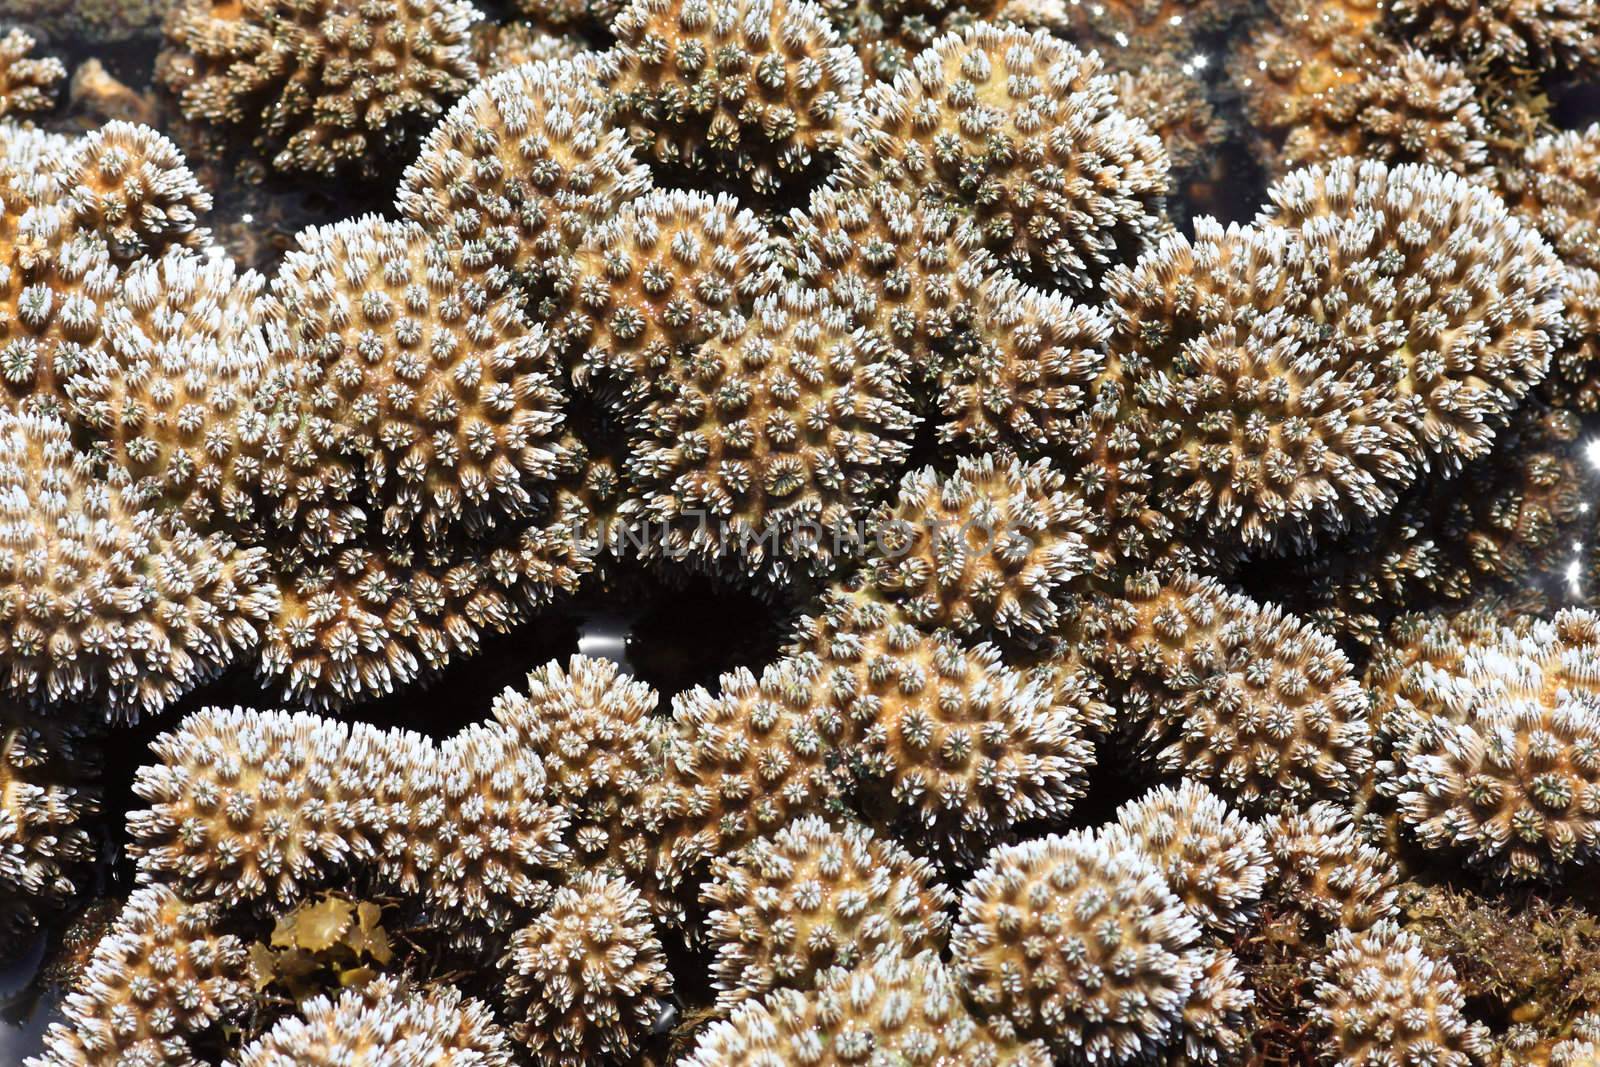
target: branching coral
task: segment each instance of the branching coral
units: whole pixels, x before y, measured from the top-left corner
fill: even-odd
[[[1198,973],[1196,958],[1186,950],[1199,936],[1199,926],[1168,888],[1156,865],[1139,850],[1120,850],[1084,831],[996,849],[963,893],[960,916],[952,938],[953,967],[968,998],[982,1018],[1003,1032],[1046,1041],[1062,1056],[1076,1056],[1089,1062],[1128,1063],[1150,1056],[1172,1041]]]
[[[1600,27],[1600,11],[1588,0],[1497,0],[1465,6],[1438,0],[1397,0],[1389,16],[1400,32],[1427,48],[1458,56],[1477,64],[1502,67],[1542,69],[1580,67],[1600,60],[1596,34]]]
[[[586,27],[607,25],[615,16],[622,5],[616,0],[513,0],[511,7],[538,27],[547,27],[552,31],[575,34]]]
[[[1339,930],[1330,939],[1330,952],[1314,964],[1316,1008],[1312,1017],[1327,1033],[1323,1055],[1340,1067],[1355,1067],[1383,1058],[1401,1061],[1423,1057],[1443,1067],[1469,1067],[1488,1051],[1488,1031],[1481,1023],[1471,1023],[1463,1013],[1464,999],[1449,965],[1430,958],[1415,937],[1385,920],[1362,932]]]
[[[1406,617],[1358,674],[1330,634],[1365,641],[1395,617],[1545,578],[1584,513],[1576,412],[1594,406],[1593,132],[1540,137],[1581,100],[1542,101],[1593,48],[1573,35],[1591,0],[1497,0],[1423,28],[1422,0],[1276,0],[1248,14],[1233,0],[513,0],[485,27],[464,0],[174,0],[160,74],[211,174],[250,138],[288,175],[400,180],[392,217],[371,213],[370,191],[218,188],[265,280],[211,245],[206,191],[157,130],[124,122],[65,137],[0,124],[0,685],[39,722],[5,715],[0,759],[0,942],[79,891],[90,845],[88,772],[35,756],[83,716],[161,709],[213,677],[220,693],[269,684],[298,710],[376,700],[371,715],[439,733],[207,706],[173,725],[135,776],[123,858],[139,888],[97,950],[94,908],[49,975],[74,991],[43,1064],[309,1063],[899,1067],[1493,1061],[1480,1020],[1506,1026],[1505,1056],[1576,1062],[1600,996],[1564,961],[1493,987],[1483,961],[1527,944],[1587,960],[1587,896],[1534,904],[1600,855],[1600,618],[1569,612],[1543,622],[1494,603],[1462,618]],[[451,663],[528,622],[540,647],[623,645],[617,661],[493,662],[463,686]],[[409,690],[438,679],[458,701],[511,678],[488,719],[456,729]],[[1537,39],[1445,42],[1439,28],[1534,13],[1554,35]],[[136,112],[139,94],[96,71],[75,85],[73,117]],[[1446,885],[1483,902],[1449,932],[1418,908]],[[1582,917],[1559,948],[1526,931],[1541,914]],[[1254,177],[1274,181],[1255,219],[1246,219]],[[1485,884],[1440,878],[1459,859]]]
[[[860,144],[853,143],[852,181],[884,178],[908,192],[939,197],[970,212],[983,242],[1006,265],[1074,289],[1091,289],[1108,265],[1136,254],[1153,232],[1168,183],[1166,153],[1148,128],[1119,109],[1113,83],[1102,74],[1098,59],[1050,36],[978,23],[962,33],[946,36],[915,59],[907,72],[867,93]]]
[[[1395,915],[1398,873],[1390,856],[1363,839],[1348,810],[1330,802],[1319,802],[1303,810],[1284,810],[1266,821],[1264,828],[1276,872],[1271,892],[1273,899],[1321,928],[1361,932]]]
[[[1458,674],[1469,651],[1495,645],[1501,638],[1502,621],[1492,605],[1447,615],[1413,612],[1397,617],[1371,651],[1362,680],[1372,703],[1371,719],[1376,737],[1391,740],[1405,729],[1416,712],[1418,702],[1426,702],[1441,673],[1447,676]]]
[[[375,171],[396,151],[414,146],[418,134],[468,88],[476,75],[468,29],[477,12],[462,0],[400,0],[396,3],[351,6],[323,0],[244,0],[183,0],[173,8],[165,29],[169,47],[158,64],[158,78],[175,93],[186,118],[248,135],[279,171],[327,176]]]
[[[190,716],[151,745],[160,762],[139,769],[133,792],[151,806],[128,816],[129,848],[142,880],[171,884],[190,899],[231,905],[257,898],[293,903],[335,872],[406,846],[407,810],[437,776],[437,754],[422,736],[324,720],[311,715],[215,708]]]
[[[1111,705],[1105,678],[1086,664],[1067,638],[1058,636],[1048,640],[1018,657],[1017,662],[1030,681],[1045,693],[1053,713],[1067,715],[1079,725],[1085,737],[1097,740],[1104,738],[1113,732],[1120,709]]]
[[[1215,548],[1207,539],[1188,536],[1169,495],[1157,492],[1158,463],[1150,458],[1147,428],[1127,415],[1121,383],[1113,384],[1119,371],[1104,374],[1091,392],[1093,399],[1076,426],[1066,434],[1063,449],[1069,456],[1073,491],[1082,498],[1086,519],[1085,535],[1095,577],[1110,580],[1142,569],[1202,571],[1214,566]]]
[[[154,510],[134,487],[97,479],[62,423],[48,417],[0,415],[0,491],[5,501],[7,544],[0,556],[0,604],[4,605],[0,639],[5,688],[24,701],[93,702],[123,714],[158,710],[180,693],[217,673],[256,640],[258,624],[276,607],[263,549],[241,549],[223,535],[202,536],[177,517]]]
[[[115,290],[117,277],[107,246],[98,236],[61,226],[61,213],[39,181],[40,160],[0,167],[0,364],[9,410],[48,416],[60,416],[62,379],[98,338],[103,304]]]
[[[911,954],[941,948],[949,923],[946,910],[954,898],[935,878],[933,867],[860,825],[850,824],[838,831],[818,816],[797,819],[771,838],[760,838],[745,850],[717,862],[701,896],[712,909],[707,919],[709,941],[718,950],[714,970],[719,1006],[728,1010],[777,988],[810,989],[818,974],[833,965],[850,969],[889,950]]]
[[[910,356],[939,394],[941,441],[950,447],[1015,447],[1031,454],[1061,443],[1072,432],[1094,376],[1101,368],[1108,327],[1096,310],[1049,291],[1027,287],[998,269],[995,258],[981,247],[981,235],[954,207],[918,194],[904,194],[887,181],[876,180],[862,186],[818,191],[806,210],[793,212],[788,221],[790,242],[778,250],[807,285],[826,291],[827,306],[845,309],[853,322],[882,333]]]
[[[321,704],[359,699],[390,690],[474,649],[482,631],[508,629],[535,607],[573,590],[592,564],[593,547],[561,513],[551,491],[571,466],[560,431],[565,401],[524,318],[506,269],[429,238],[418,224],[366,218],[303,233],[269,295],[258,297],[259,279],[235,276],[226,261],[193,259],[176,250],[161,260],[136,262],[107,303],[104,346],[74,364],[66,384],[69,417],[96,432],[88,455],[134,478],[140,491],[174,506],[198,527],[219,526],[241,542],[270,549],[281,600],[262,636],[260,669],[293,696]]]
[[[1567,131],[1544,136],[1526,147],[1521,158],[1498,169],[1502,193],[1515,214],[1542,234],[1568,265],[1600,270],[1600,214],[1595,210],[1596,197],[1600,195],[1600,123],[1581,131]]]
[[[881,602],[836,591],[825,599],[822,613],[802,620],[795,637],[802,656],[819,662],[819,684],[812,698],[824,722],[838,722],[841,754],[862,789],[878,801],[912,840],[941,856],[975,859],[1018,821],[1063,817],[1082,793],[1094,753],[1088,736],[1095,732],[1100,711],[1064,678],[1035,679],[1004,667],[993,647],[962,648],[943,635],[928,635]]]
[[[1600,849],[1600,700],[1594,663],[1600,655],[1600,618],[1582,610],[1567,609],[1548,622],[1525,619],[1483,643],[1469,647],[1453,671],[1423,663],[1412,687],[1416,696],[1391,712],[1388,730],[1395,737],[1392,760],[1380,768],[1380,784],[1398,799],[1401,820],[1425,847],[1462,851],[1473,864],[1502,880],[1556,879]]]
[[[36,39],[21,29],[12,28],[0,40],[0,118],[25,113],[48,111],[54,106],[59,83],[66,78],[66,69],[60,60],[54,58],[36,59],[28,56],[37,43]]]
[[[474,271],[469,254],[434,243],[420,226],[367,217],[301,233],[272,286],[272,299],[262,313],[271,342],[289,349],[282,359],[296,371],[295,390],[308,399],[290,456],[280,481],[293,482],[299,468],[312,467],[309,477],[347,462],[368,481],[367,498],[381,515],[381,535],[387,542],[418,534],[430,544],[447,543],[459,527],[480,528],[530,513],[539,485],[556,474],[563,398],[545,369],[504,270]]]
[[[649,551],[719,562],[737,558],[747,574],[772,570],[791,560],[818,568],[860,551],[857,522],[882,495],[908,455],[914,422],[906,382],[910,374],[903,354],[882,339],[804,304],[805,290],[789,289],[758,302],[748,326],[736,336],[711,339],[686,359],[672,361],[639,419],[646,432],[635,444],[626,470],[639,498],[637,508],[623,507],[623,515],[661,528]]]
[[[1272,867],[1262,829],[1234,811],[1202,784],[1186,779],[1176,788],[1161,786],[1118,810],[1116,824],[1105,834],[1110,847],[1130,847],[1144,851],[1164,874],[1169,886],[1206,930],[1226,934],[1238,931],[1253,918],[1255,907],[1265,889]]]
[[[660,1010],[663,998],[672,991],[672,980],[643,902],[625,880],[590,872],[581,874],[556,892],[546,911],[515,935],[503,965],[507,972],[505,993],[513,1019],[513,1033],[541,1065],[575,1064],[629,1056]]]
[[[1377,159],[1389,164],[1420,163],[1472,177],[1488,174],[1488,127],[1475,98],[1474,84],[1462,67],[1408,50],[1391,61],[1364,69],[1358,80],[1330,88],[1292,129],[1282,131],[1281,165],[1286,168],[1348,157]]]
[[[1081,505],[1065,491],[1065,477],[1046,460],[1029,464],[985,455],[960,461],[953,475],[945,476],[928,467],[904,478],[896,505],[880,510],[869,527],[868,586],[895,604],[911,620],[924,627],[948,626],[961,633],[1039,634],[1056,624],[1072,580],[1088,571],[1089,563],[1082,532],[1086,525]]]
[[[608,56],[604,76],[609,105],[643,156],[661,164],[714,174],[768,193],[817,173],[841,150],[852,111],[862,92],[862,63],[852,49],[840,43],[822,8],[804,0],[633,0],[611,22],[618,44]]]
[[[783,1067],[800,1062],[812,1067],[843,1067],[847,1064],[913,1062],[958,1063],[972,1067],[1044,1067],[1052,1061],[1044,1045],[989,1031],[969,1014],[949,970],[931,950],[908,960],[897,952],[886,953],[851,972],[838,967],[820,977],[818,990],[808,996],[791,989],[778,990],[761,1001],[743,1004],[730,1019],[708,1028],[684,1064],[688,1067]]]
[[[65,1022],[52,1025],[46,1038],[44,1055],[30,1062],[37,1067],[81,1067],[109,1063],[195,1063],[188,1040],[243,1012],[253,1001],[246,950],[237,937],[219,932],[220,913],[214,906],[187,902],[164,886],[136,889],[105,936],[96,944],[80,983],[64,1003]]]
[[[673,886],[718,855],[725,855],[803,815],[816,813],[839,792],[842,782],[829,757],[843,730],[843,724],[827,719],[812,699],[822,669],[816,660],[793,656],[768,665],[759,677],[744,669],[721,675],[717,696],[699,687],[673,697],[673,730],[665,740],[666,767],[660,801],[667,826],[657,869],[664,883]]]
[[[1553,1037],[1540,1035],[1535,1027],[1524,1024],[1513,1025],[1497,1044],[1498,1062],[1514,1067],[1588,1067],[1600,1059],[1600,1015],[1590,1014],[1575,1021],[1567,1031]]]
[[[0,720],[0,886],[4,902],[0,904],[0,948],[8,948],[20,934],[37,925],[39,909],[57,907],[76,891],[75,869],[91,858],[94,847],[83,821],[99,809],[99,792],[82,784],[91,777],[92,756],[78,730],[50,723],[33,724],[7,716]]]
[[[141,880],[174,884],[191,897],[230,905],[265,897],[289,904],[332,875],[353,868],[371,872],[381,884],[434,906],[447,923],[502,929],[548,896],[547,879],[568,860],[562,840],[568,815],[546,801],[544,768],[539,758],[497,727],[474,725],[436,747],[418,734],[337,723],[306,714],[210,709],[189,718],[153,746],[162,763],[141,769],[134,788],[152,807],[128,816]]]
[[[1145,574],[1128,582],[1126,600],[1109,600],[1093,608],[1077,623],[1087,661],[1124,685],[1123,710],[1137,719],[1148,716],[1146,735],[1160,765],[1222,788],[1249,809],[1274,808],[1323,796],[1345,796],[1373,759],[1364,696],[1345,657],[1327,636],[1275,608],[1265,607],[1210,580],[1181,575],[1165,583]]]
[[[154,0],[0,0],[0,16],[10,21],[25,21],[39,26],[51,34],[68,36],[80,34],[90,41],[112,43],[149,36],[159,32],[164,6]]]
[[[540,757],[546,770],[548,796],[565,807],[572,818],[567,834],[575,867],[625,877],[636,885],[659,917],[681,910],[669,898],[653,891],[658,828],[652,824],[651,799],[663,772],[664,721],[654,716],[658,697],[647,685],[621,676],[612,662],[575,655],[565,669],[553,662],[528,674],[526,694],[508,688],[494,701],[494,718],[512,732],[518,745],[527,747]]]
[[[550,255],[576,246],[592,226],[613,215],[618,207],[649,188],[649,174],[631,158],[624,132],[610,127],[593,87],[594,60],[583,58],[519,66],[490,78],[454,105],[432,130],[402,177],[396,199],[401,214],[425,226],[436,238],[466,244],[519,272],[535,271]]]
[[[732,339],[741,327],[740,303],[769,289],[773,281],[764,229],[754,213],[741,209],[733,197],[664,189],[639,196],[603,225],[594,228],[572,254],[550,259],[544,266],[546,294],[537,307],[551,350],[561,358],[577,388],[591,390],[604,383],[623,395],[611,401],[635,406],[643,400],[647,384],[687,349],[715,338]]]
[[[60,202],[71,225],[101,234],[119,261],[159,256],[170,247],[200,248],[210,237],[198,221],[211,210],[212,196],[200,186],[181,152],[168,139],[149,127],[114,121],[85,135],[75,146],[58,179]]]
[[[1271,188],[1273,206],[1249,228],[1197,224],[1195,240],[1169,239],[1130,270],[1114,272],[1108,284],[1117,312],[1112,344],[1140,432],[1170,494],[1161,494],[1172,511],[1214,537],[1258,544],[1383,512],[1429,459],[1451,465],[1486,453],[1496,425],[1541,376],[1559,333],[1561,271],[1549,248],[1481,186],[1430,168],[1344,161],[1294,172]]]
[[[17,173],[35,178],[42,176],[53,176],[75,150],[77,139],[63,134],[42,130],[31,124],[0,123],[0,154],[6,165],[15,169],[7,180],[14,180]]]
[[[422,991],[404,989],[392,977],[375,977],[363,987],[346,991],[335,1000],[323,995],[312,999],[301,1008],[299,1014],[280,1021],[263,1036],[245,1047],[234,1061],[239,1067],[336,1067],[349,1064],[424,1063],[448,1067],[511,1067],[510,1043],[482,1001],[463,999],[458,991],[448,986]]]
[[[1295,294],[1292,287],[1327,285],[1326,274],[1305,278],[1311,259],[1321,267],[1321,252],[1279,230],[1219,226],[1201,218],[1194,239],[1168,238],[1128,270],[1113,272],[1107,286],[1112,298],[1119,377],[1106,376],[1110,385],[1127,393],[1146,420],[1143,447],[1172,491],[1168,506],[1186,521],[1222,538],[1234,529],[1245,542],[1264,542],[1325,512],[1336,521],[1345,511],[1374,512],[1388,503],[1384,485],[1408,474],[1393,405],[1375,403],[1377,388],[1359,389],[1366,367],[1351,368],[1343,381],[1330,346],[1305,354],[1293,335],[1317,332],[1316,307],[1302,319],[1291,310],[1317,298]]]
[[[1464,392],[1468,400],[1515,399],[1526,388],[1518,379],[1538,376],[1537,368],[1559,315],[1552,303],[1561,286],[1550,255],[1531,232],[1507,217],[1491,194],[1453,175],[1418,166],[1387,167],[1349,162],[1300,170],[1268,191],[1273,204],[1258,221],[1312,238],[1320,226],[1346,235],[1354,226],[1371,231],[1366,242],[1339,251],[1340,265],[1350,273],[1324,292],[1345,294],[1350,309],[1371,308],[1374,313],[1334,322],[1336,343],[1358,349],[1406,352],[1406,372],[1415,378],[1414,390],[1433,408],[1430,421],[1450,422],[1452,393]],[[1375,279],[1364,283],[1358,272],[1375,257],[1404,257],[1383,274],[1431,282],[1435,289],[1423,292],[1416,280],[1396,292],[1392,310],[1383,315],[1385,288]],[[1453,375],[1476,375],[1486,382],[1456,382]],[[1477,449],[1460,440],[1452,445],[1469,454]],[[1433,432],[1423,438],[1433,445]]]

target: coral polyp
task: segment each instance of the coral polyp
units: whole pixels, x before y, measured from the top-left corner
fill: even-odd
[[[511,939],[504,993],[513,1010],[513,1034],[541,1064],[554,1065],[628,1056],[640,1036],[652,1024],[672,983],[643,902],[625,880],[587,872],[556,892],[545,913]]]
[[[1266,839],[1260,828],[1233,811],[1205,786],[1185,779],[1177,789],[1163,786],[1121,808],[1109,839],[1119,846],[1143,850],[1165,874],[1169,885],[1206,929],[1228,932],[1247,925],[1266,885],[1271,869]]]
[[[206,243],[210,234],[199,223],[212,210],[212,197],[199,183],[176,146],[152,128],[113,121],[83,137],[60,179],[60,199],[72,224],[101,234],[118,260],[155,257],[171,246],[198,248]]]
[[[711,339],[667,373],[639,420],[647,431],[637,443],[626,472],[641,498],[637,508],[624,508],[624,515],[658,523],[670,531],[662,552],[679,551],[712,561],[740,558],[752,573],[792,560],[810,568],[859,551],[856,523],[888,487],[888,472],[899,469],[908,453],[914,418],[906,385],[909,373],[903,354],[873,333],[850,330],[839,316],[820,317],[793,290],[759,301],[751,320],[738,335]]]
[[[1253,226],[1222,228],[1202,220],[1193,240],[1166,240],[1130,270],[1114,272],[1108,286],[1117,307],[1112,346],[1121,358],[1136,418],[1173,494],[1171,509],[1224,541],[1230,534],[1255,545],[1386,511],[1427,460],[1451,464],[1485,454],[1497,424],[1536,383],[1559,335],[1560,267],[1546,244],[1488,191],[1455,175],[1425,167],[1345,162],[1294,171],[1269,190],[1273,202]]]
[[[188,1040],[244,1012],[252,1001],[247,950],[237,937],[217,931],[220,913],[214,905],[189,903],[163,885],[136,889],[90,956],[80,987],[64,1004],[65,1022],[53,1024],[46,1038],[44,1055],[38,1062],[48,1067],[70,1067],[105,1062],[193,1063]]]
[[[1329,955],[1317,965],[1314,1020],[1326,1033],[1324,1049],[1331,1062],[1346,1066],[1369,1062],[1375,1056],[1428,1057],[1433,1063],[1462,1067],[1477,1061],[1487,1050],[1487,1027],[1467,1022],[1463,1014],[1463,998],[1449,966],[1428,958],[1416,938],[1386,921],[1360,933],[1341,931],[1331,939]]]
[[[1089,566],[1081,505],[1065,491],[1065,478],[1046,461],[1027,464],[985,456],[959,463],[953,476],[942,476],[930,468],[906,476],[897,502],[874,517],[868,575],[869,586],[899,607],[908,618],[925,627],[947,626],[961,633],[1039,633],[1054,625],[1060,613],[1059,598]]]
[[[460,0],[403,0],[394,4],[348,5],[320,0],[304,3],[264,0],[228,3],[217,0],[187,0],[174,6],[164,28],[169,46],[158,63],[158,76],[177,96],[186,118],[249,137],[278,170],[329,176],[372,169],[386,153],[414,147],[418,133],[469,88],[476,74],[468,31],[476,10]]]
[[[277,605],[264,550],[241,548],[223,534],[202,535],[180,519],[155,510],[137,487],[100,480],[72,445],[69,427],[51,417],[0,415],[0,487],[5,501],[8,545],[0,557],[1,651],[4,656],[4,688],[23,701],[93,702],[124,715],[159,710],[181,692],[215,675],[255,642],[261,625]]]
[[[1500,0],[1466,7],[1429,0],[1402,0],[1394,6],[1391,16],[1402,32],[1428,47],[1475,62],[1514,68],[1580,67],[1597,61],[1595,34],[1599,17],[1591,4],[1569,0],[1538,4],[1515,0]]]
[[[1595,251],[1600,235],[1600,217],[1595,214],[1594,195],[1600,184],[1600,123],[1581,131],[1568,131],[1543,137],[1527,145],[1520,159],[1511,161],[1499,171],[1501,190],[1512,210],[1547,239],[1568,265],[1600,270],[1600,254]]]
[[[38,928],[42,914],[60,906],[77,890],[72,876],[90,859],[93,844],[84,822],[99,809],[99,792],[80,784],[93,777],[86,767],[93,750],[75,730],[50,724],[35,725],[14,721],[10,715],[0,720],[0,886],[7,896],[0,908],[0,947],[11,946],[24,934]]]
[[[400,182],[396,200],[400,213],[426,226],[431,234],[478,246],[516,270],[531,270],[561,249],[575,246],[593,225],[611,216],[618,207],[649,187],[648,173],[629,156],[624,132],[605,125],[604,110],[594,99],[594,61],[581,59],[520,65],[488,79],[454,105],[428,135]]]
[[[568,839],[574,867],[628,877],[644,893],[654,886],[655,840],[651,808],[653,792],[663,773],[663,752],[668,736],[664,721],[656,715],[658,696],[650,687],[622,675],[611,661],[574,656],[565,669],[553,662],[529,674],[526,693],[508,688],[495,700],[493,716],[514,735],[517,743],[539,755],[546,771],[548,793],[570,813]],[[646,895],[654,910],[678,911],[662,896]]]
[[[840,747],[860,789],[877,800],[916,845],[937,855],[976,858],[1020,820],[1061,817],[1081,795],[1095,755],[1089,738],[1096,728],[1096,710],[1072,699],[1069,678],[1059,687],[1003,666],[996,648],[985,645],[967,650],[943,634],[922,632],[882,602],[837,591],[826,597],[822,614],[802,620],[795,637],[801,661],[817,665],[818,684],[813,696],[824,722],[839,722]]]
[[[1600,843],[1600,706],[1594,681],[1594,658],[1600,654],[1600,620],[1584,610],[1568,609],[1549,621],[1526,619],[1467,650],[1454,670],[1423,663],[1410,689],[1414,695],[1396,708],[1386,729],[1395,739],[1386,789],[1398,797],[1400,819],[1427,848],[1456,850],[1501,879],[1554,878],[1565,868],[1588,861]]]
[[[822,8],[806,0],[722,0],[711,4],[689,0],[632,0],[611,22],[618,44],[610,53],[603,76],[608,106],[626,126],[641,155],[663,164],[748,184],[758,192],[772,192],[826,166],[843,147],[853,109],[862,92],[863,66],[853,50],[839,41]]]
[[[823,976],[818,991],[808,996],[786,989],[738,1009],[730,1020],[711,1026],[684,1063],[686,1067],[775,1067],[795,1063],[829,1067],[862,1062],[926,1061],[969,1064],[975,1067],[1043,1067],[1052,1061],[1044,1045],[989,1031],[968,1012],[948,967],[931,951],[909,959],[893,951],[855,969],[834,968]]]
[[[11,28],[0,41],[0,118],[48,110],[54,105],[60,82],[66,77],[66,68],[58,58],[31,58],[29,54],[39,41],[21,29]]]
[[[39,0],[0,1],[0,387],[0,1054],[35,1067],[1124,1067],[1579,1067],[1600,1047],[1600,548],[1592,499],[1600,465],[1600,11],[1595,0],[43,0]]]
[[[894,81],[872,88],[864,102],[865,126],[851,164],[854,173],[886,179],[905,190],[935,196],[970,209],[981,240],[1007,266],[1074,289],[1089,288],[1096,273],[1137,251],[1156,231],[1157,214],[1167,187],[1167,159],[1159,141],[1142,123],[1124,113],[1097,57],[1046,35],[980,23],[961,33],[947,35],[919,56]]]
[[[947,932],[951,895],[936,879],[932,867],[862,826],[830,827],[825,820],[814,816],[796,820],[774,837],[761,839],[729,860],[719,860],[702,894],[712,909],[708,918],[710,939],[717,949],[716,972],[720,1006],[731,1008],[777,988],[808,989],[829,967],[853,968],[889,950],[938,950]]]
[[[385,539],[420,538],[431,544],[445,541],[459,525],[489,527],[531,511],[538,483],[557,472],[562,399],[502,271],[474,272],[468,254],[433,243],[421,226],[367,218],[304,233],[286,258],[263,314],[270,344],[285,346],[297,389],[311,397],[295,440],[319,451],[309,461],[324,471],[347,465],[370,484],[366,494]],[[337,542],[337,536],[314,528],[307,535]]]
[[[1249,808],[1281,806],[1285,801],[1346,796],[1373,759],[1365,698],[1345,656],[1326,635],[1284,613],[1229,592],[1213,581],[1183,574],[1165,583],[1148,574],[1129,580],[1124,600],[1109,600],[1088,612],[1079,624],[1086,658],[1122,685],[1123,708],[1136,716],[1145,716],[1144,734],[1160,765],[1221,788]]]
[[[510,1041],[482,1002],[462,998],[459,992],[447,987],[426,992],[404,989],[393,978],[377,977],[360,989],[347,991],[335,999],[320,995],[306,1004],[298,1017],[286,1018],[241,1052],[237,1062],[242,1067],[286,1067],[290,1064],[321,1067],[350,1063],[376,1063],[416,1057],[415,1061],[505,1067],[511,1063]]]
[[[965,891],[952,941],[953,964],[959,981],[980,1016],[1003,1032],[1044,1041],[1064,1056],[1075,1054],[1093,1062],[1124,1063],[1151,1056],[1172,1040],[1199,970],[1187,948],[1198,938],[1199,928],[1167,886],[1156,865],[1137,850],[1121,850],[1082,831],[1066,836],[1052,836],[996,850]]]
[[[297,901],[336,870],[377,854],[388,806],[410,800],[412,790],[403,783],[402,773],[414,775],[434,756],[426,740],[415,734],[387,735],[376,729],[320,720],[313,716],[219,708],[186,719],[178,730],[159,739],[153,747],[161,762],[141,769],[133,789],[150,807],[130,815],[128,827],[135,844],[130,850],[145,878],[179,886],[189,899],[229,904],[262,897],[286,903]]]

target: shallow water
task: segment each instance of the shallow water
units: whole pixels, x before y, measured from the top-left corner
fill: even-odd
[[[356,708],[351,717],[384,725],[406,726],[440,738],[485,715],[496,693],[520,682],[529,666],[579,653],[612,659],[657,688],[664,697],[696,684],[713,684],[722,670],[765,663],[779,644],[791,612],[696,579],[680,587],[652,585],[618,605],[607,598],[589,598],[504,636],[486,638],[480,655],[457,663],[430,684]],[[118,732],[104,768],[105,812],[95,825],[104,845],[96,885],[78,909],[60,917],[16,959],[0,960],[0,1065],[11,1065],[37,1050],[45,1028],[54,1016],[60,992],[45,976],[73,919],[98,897],[125,896],[131,878],[117,858],[121,818],[134,801],[128,791],[134,769],[144,761],[148,741],[190,711],[214,704],[275,707],[280,701],[240,668],[194,693],[163,714]],[[386,207],[393,188],[270,180],[257,184],[240,183],[225,166],[198,166],[218,200],[211,222],[219,246],[240,262],[264,272],[273,269],[296,229]],[[94,57],[131,92],[131,99],[84,93],[69,99],[42,123],[65,132],[81,130],[122,114],[132,102],[145,109],[143,119],[163,127],[173,119],[172,103],[148,84],[156,47],[149,37],[110,45],[59,28],[46,34],[36,54],[60,54],[71,68]],[[1262,184],[1260,169],[1248,148],[1232,143],[1218,172],[1231,178],[1206,197],[1206,209],[1227,221],[1249,219],[1259,207]],[[1560,125],[1572,129],[1600,116],[1600,87],[1570,87],[1557,96],[1555,114]],[[1102,814],[1143,783],[1123,779],[1116,767],[1098,769],[1096,809],[1082,813],[1085,820]],[[1547,581],[1541,590],[1552,602],[1594,602],[1600,595],[1574,573],[1569,581]],[[1593,422],[1574,447],[1590,460],[1585,469],[1600,471],[1600,422]],[[0,4],[0,28],[6,8],[28,10],[27,0],[7,0]],[[1575,541],[1570,550],[1575,561],[1586,547]],[[1592,500],[1599,474],[1585,488]]]

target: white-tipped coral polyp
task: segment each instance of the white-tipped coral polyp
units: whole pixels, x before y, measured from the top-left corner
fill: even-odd
[[[1600,559],[1587,456],[1600,432],[1600,9],[1594,0],[541,0],[79,0],[1,3],[0,70],[0,956],[47,963],[19,1004],[60,1004],[29,1067],[1577,1067],[1600,1042],[1600,921],[1591,884],[1600,859]]]

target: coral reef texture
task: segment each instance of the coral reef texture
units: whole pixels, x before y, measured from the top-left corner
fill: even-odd
[[[0,0],[0,1060],[54,1067],[1576,1067],[1600,1058],[1600,0]]]

